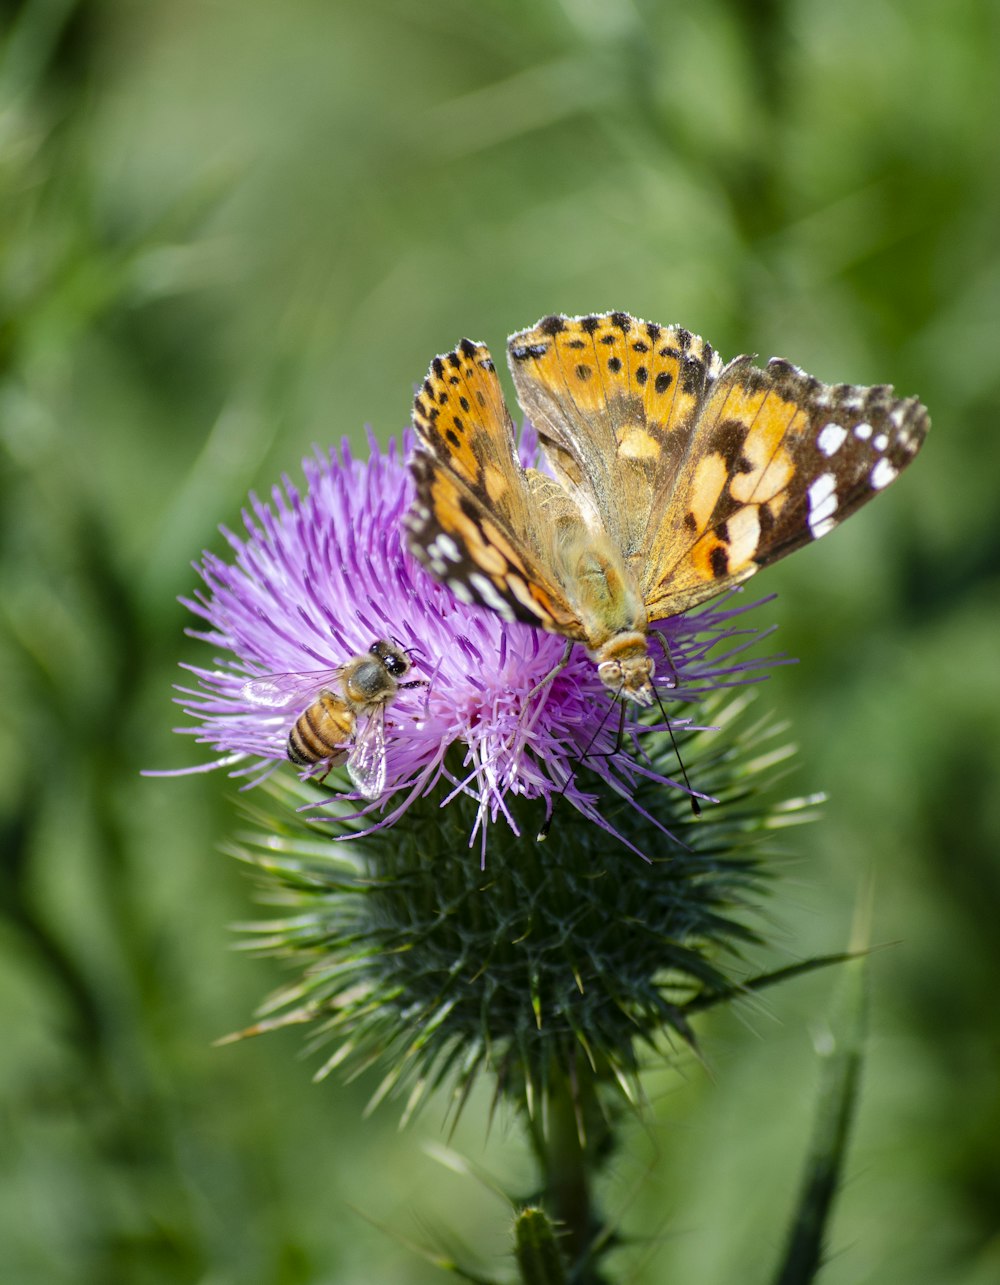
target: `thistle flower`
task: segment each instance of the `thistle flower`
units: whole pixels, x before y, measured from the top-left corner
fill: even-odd
[[[218,757],[205,767],[225,766],[248,786],[258,783],[285,761],[288,733],[311,696],[270,708],[252,695],[271,675],[302,675],[301,688],[333,681],[330,672],[385,638],[408,652],[418,684],[398,692],[385,713],[385,792],[369,803],[352,794],[372,828],[392,824],[417,799],[435,791],[443,805],[461,794],[476,802],[469,843],[479,834],[485,860],[487,824],[502,818],[517,835],[523,826],[510,802],[514,796],[538,801],[546,817],[557,795],[605,830],[623,838],[601,799],[613,793],[636,802],[636,783],[648,777],[666,788],[682,789],[665,763],[655,767],[641,749],[641,739],[657,727],[636,721],[633,710],[619,748],[619,715],[581,648],[554,681],[535,691],[563,653],[563,640],[457,601],[410,557],[401,540],[401,519],[412,497],[410,480],[395,442],[384,455],[373,441],[369,460],[354,460],[347,445],[304,461],[307,490],[303,493],[286,477],[267,503],[252,495],[243,538],[225,530],[234,561],[206,553],[199,569],[206,588],[185,602],[209,627],[193,633],[223,653],[212,668],[191,666],[199,687],[182,689],[184,708],[198,725],[179,729],[212,746]],[[745,608],[731,597],[711,609],[661,622],[658,629],[670,667],[662,686],[672,701],[691,701],[716,688],[743,683],[758,675],[765,662],[744,660],[743,652],[760,635],[740,624]],[[537,451],[529,429],[522,440],[522,454],[530,462]],[[330,806],[327,794],[316,805]]]
[[[243,537],[227,532],[232,562],[207,553],[199,569],[206,587],[187,603],[207,626],[198,632],[220,655],[213,668],[192,667],[198,686],[183,690],[182,703],[197,725],[183,729],[216,750],[214,762],[243,782],[251,827],[230,850],[253,867],[278,914],[247,929],[252,947],[303,966],[301,976],[270,999],[248,1035],[291,1023],[310,1023],[314,1046],[333,1044],[319,1072],[383,1069],[371,1103],[405,1092],[407,1117],[435,1088],[450,1087],[455,1117],[481,1073],[494,1074],[497,1098],[511,1102],[525,1123],[539,1166],[538,1209],[517,1231],[523,1278],[561,1280],[554,1257],[564,1256],[581,1282],[603,1280],[596,1263],[610,1246],[592,1202],[591,1180],[613,1152],[620,1108],[641,1102],[640,1069],[648,1049],[662,1053],[672,1037],[694,1044],[693,1014],[778,977],[752,975],[743,953],[760,940],[753,918],[766,873],[762,860],[777,829],[809,817],[809,799],[769,804],[764,794],[790,751],[769,741],[780,730],[752,716],[754,691],[745,688],[771,660],[747,660],[744,652],[764,634],[746,626],[738,591],[705,610],[657,624],[669,664],[660,686],[671,702],[694,702],[709,727],[632,708],[620,735],[618,711],[582,649],[552,681],[539,687],[563,653],[564,641],[460,602],[410,558],[401,541],[401,519],[411,500],[411,480],[395,444],[384,455],[373,442],[369,461],[354,460],[347,447],[306,460],[304,494],[286,478],[265,503],[252,496]],[[337,669],[381,640],[405,652],[419,685],[399,689],[384,711],[384,773],[376,799],[285,764],[288,736],[301,707],[265,704],[258,692],[296,690],[289,673],[335,687]],[[714,801],[696,821],[687,788],[675,781],[678,747],[701,797]],[[561,795],[566,798],[544,847],[530,840]],[[483,862],[469,861],[468,847],[478,833]],[[521,452],[532,463],[536,444],[528,431]],[[363,712],[354,736],[367,735]]]

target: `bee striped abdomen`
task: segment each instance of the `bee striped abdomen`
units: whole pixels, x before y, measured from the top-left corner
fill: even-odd
[[[341,699],[328,689],[323,689],[313,703],[304,710],[292,728],[288,738],[287,755],[291,762],[302,768],[329,759],[339,762],[346,757],[345,743],[353,732],[354,716]]]

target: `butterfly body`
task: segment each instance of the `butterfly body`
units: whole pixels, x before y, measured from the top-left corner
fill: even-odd
[[[648,624],[686,610],[747,579],[760,567],[825,534],[895,477],[916,454],[930,423],[917,399],[896,399],[888,386],[826,385],[779,358],[758,369],[747,356],[724,365],[708,343],[682,327],[642,322],[622,312],[575,318],[552,316],[510,338],[507,355],[521,406],[536,430],[551,475],[520,465],[513,430],[488,348],[468,340],[434,362],[415,401],[414,422],[421,446],[412,462],[417,495],[406,521],[410,550],[461,598],[584,644],[607,688],[642,705],[652,703],[654,666],[648,651]]]

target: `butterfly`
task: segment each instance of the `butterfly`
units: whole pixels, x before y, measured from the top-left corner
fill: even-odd
[[[551,315],[508,339],[508,361],[521,407],[533,425],[550,472],[523,467],[493,361],[486,345],[465,339],[451,352],[435,358],[413,405],[418,447],[410,462],[417,494],[404,520],[408,546],[415,557],[459,598],[567,638],[564,664],[574,643],[584,645],[606,688],[642,706],[653,703],[654,658],[649,654],[649,625],[698,605],[751,577],[758,569],[825,535],[898,476],[919,450],[929,428],[929,414],[917,398],[897,399],[890,386],[827,385],[780,358],[758,368],[747,355],[723,364],[711,345],[683,327],[659,325],[616,312],[578,317]]]

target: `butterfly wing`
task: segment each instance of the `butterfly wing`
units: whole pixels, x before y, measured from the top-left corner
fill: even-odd
[[[698,412],[722,366],[711,345],[682,327],[646,323],[621,312],[580,317],[550,316],[508,340],[508,359],[521,405],[539,434],[541,445],[557,476],[581,505],[608,533],[612,544],[628,559],[645,546],[654,502],[665,476],[675,475],[689,448]]]
[[[562,530],[582,527],[581,518],[570,497],[550,480],[521,466],[516,454],[514,430],[487,346],[464,339],[457,349],[434,360],[414,404],[414,425],[422,447],[410,461],[417,495],[404,521],[409,551],[462,600],[487,606],[508,620],[519,620],[581,641],[587,634],[551,568],[551,551]]]
[[[711,388],[695,421],[683,460],[659,479],[646,545],[636,558],[636,569],[651,620],[666,617],[700,603],[814,539],[822,537],[893,480],[914,457],[929,430],[929,414],[916,398],[897,399],[890,386],[825,385],[782,359],[771,359],[764,370],[754,367],[747,356],[731,361]]]

